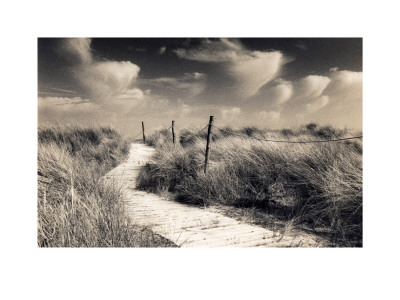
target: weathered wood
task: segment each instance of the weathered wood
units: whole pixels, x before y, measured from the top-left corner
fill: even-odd
[[[175,144],[175,129],[174,128],[175,122],[173,119],[171,128],[172,130],[172,134],[173,144]]]
[[[324,246],[324,242],[319,242],[314,236],[306,235],[295,236],[288,234],[283,235],[267,229],[243,223],[218,213],[195,207],[188,206],[173,201],[169,201],[157,195],[134,189],[136,185],[136,180],[140,171],[138,167],[143,165],[143,161],[149,161],[154,153],[154,148],[140,144],[132,144],[128,160],[108,173],[105,179],[122,185],[122,191],[124,195],[124,202],[128,211],[136,224],[150,227],[156,233],[161,235],[182,247],[289,247],[315,247]]]
[[[146,142],[145,131],[144,127],[144,123],[142,120],[142,126],[143,140],[144,145]]]
[[[212,135],[212,128],[214,120],[214,116],[210,116],[209,124],[208,129],[207,142],[205,156],[204,173],[208,172],[207,171],[207,169],[210,153],[210,146]]]

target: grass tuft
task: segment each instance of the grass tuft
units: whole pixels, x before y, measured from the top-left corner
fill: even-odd
[[[169,133],[160,132],[153,138],[159,142],[154,143],[157,149],[154,159],[155,163],[143,169],[138,179],[139,187],[155,192],[167,190],[174,193],[177,200],[198,205],[222,205],[243,208],[252,208],[278,216],[292,225],[305,227],[314,232],[324,232],[337,246],[362,246],[362,143],[358,140],[341,142],[310,144],[290,144],[258,141],[245,137],[235,136],[219,131],[215,131],[211,149],[210,165],[207,174],[203,173],[205,143],[205,134],[194,135],[198,130],[185,130],[180,133],[180,143],[174,147],[171,143],[164,141]],[[305,140],[325,139],[347,137],[352,133],[347,130],[340,130],[327,126],[321,127],[315,123],[296,130],[275,131],[245,128],[236,132],[249,136],[274,139]]]
[[[121,191],[117,185],[104,182],[101,177],[108,171],[124,160],[129,150],[126,142],[113,128],[92,126],[88,127],[71,126],[67,127],[51,127],[39,128],[38,137],[38,234],[37,241],[39,247],[142,247],[173,246],[170,242],[154,234],[148,229],[135,226],[126,211],[121,198]]]

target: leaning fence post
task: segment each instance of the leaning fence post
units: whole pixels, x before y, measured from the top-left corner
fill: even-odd
[[[175,122],[173,119],[172,123],[172,127],[171,125],[172,130],[172,134],[173,144],[175,144],[175,132],[174,128]]]
[[[205,158],[204,173],[208,172],[207,171],[207,167],[210,153],[210,145],[212,134],[212,129],[214,118],[214,116],[210,116],[210,119],[208,127],[207,143],[206,147]]]
[[[142,120],[142,127],[143,139],[144,145],[146,143],[145,132],[144,126],[144,122]]]

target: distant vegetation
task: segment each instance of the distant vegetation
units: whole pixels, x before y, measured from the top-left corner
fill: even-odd
[[[354,140],[322,143],[292,144],[262,141],[249,138],[301,141],[324,140],[347,137],[361,134],[312,123],[298,129],[266,130],[250,127],[239,130],[224,127],[222,132],[215,127],[211,147],[211,161],[207,175],[203,173],[206,130],[196,135],[199,129],[183,129],[179,135],[179,143],[173,146],[170,131],[161,130],[148,137],[148,143],[157,149],[154,159],[154,164],[148,165],[142,171],[139,177],[139,187],[154,192],[168,191],[174,193],[177,200],[193,204],[206,205],[221,204],[234,207],[248,207],[274,215],[279,216],[287,222],[314,232],[322,233],[338,246],[362,246],[362,140]]]
[[[170,246],[170,243],[155,235],[148,229],[135,226],[126,212],[121,197],[120,191],[118,186],[102,181],[101,176],[121,162],[128,154],[128,145],[118,132],[109,127],[89,127],[69,126],[67,127],[45,127],[39,128],[38,135],[38,246],[43,247],[143,247]]]

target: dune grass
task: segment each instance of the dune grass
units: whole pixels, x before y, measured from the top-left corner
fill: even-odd
[[[128,145],[119,133],[109,127],[88,126],[88,127],[73,126],[61,127],[39,127],[38,136],[38,232],[37,241],[39,247],[163,247],[174,246],[170,242],[154,234],[148,229],[135,226],[126,211],[121,198],[121,192],[118,186],[111,183],[107,183],[101,179],[104,174],[122,161],[128,153]]]
[[[139,187],[156,192],[167,190],[175,194],[177,200],[205,206],[219,204],[235,207],[249,207],[278,216],[289,223],[316,232],[323,232],[336,246],[362,247],[362,145],[360,140],[354,140],[338,142],[302,144],[291,144],[260,141],[247,138],[252,137],[291,141],[320,140],[347,137],[354,134],[348,130],[338,130],[328,126],[321,127],[316,124],[308,124],[307,126],[294,130],[271,131],[254,128],[246,128],[234,131],[230,128],[221,128],[227,131],[221,131],[215,128],[211,148],[211,160],[207,175],[203,173],[205,142],[206,132],[195,135],[196,130],[185,130],[180,133],[180,143],[174,146],[169,137],[171,133],[164,131],[158,132],[149,138],[150,143],[156,146],[155,163],[144,168],[139,177]],[[232,130],[237,136],[227,132]]]

